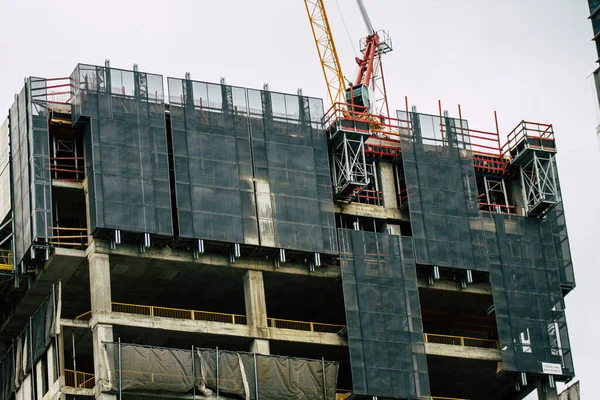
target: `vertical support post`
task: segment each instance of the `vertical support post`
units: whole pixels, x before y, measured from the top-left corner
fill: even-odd
[[[74,329],[72,332],[72,355],[73,367],[74,373],[75,387],[77,387],[77,377],[76,358],[75,340],[74,335]]]
[[[30,375],[30,379],[32,387],[32,399],[35,399],[36,393],[37,392],[36,387],[37,386],[35,376],[35,369],[33,353],[33,347],[32,324],[32,318],[31,315],[29,319],[30,321],[29,326],[30,352],[31,368]]]
[[[326,380],[325,365],[325,361],[323,356],[322,359],[322,369],[323,387],[323,399],[326,400],[327,400],[327,391]]]
[[[256,352],[254,352],[253,355],[254,368],[255,388],[255,395],[257,400],[259,399],[258,377],[257,362],[256,356]]]
[[[195,369],[194,350],[194,345],[192,345],[191,348],[191,356],[192,368],[192,372],[193,392],[193,400],[195,400],[196,390],[196,382]]]
[[[121,340],[119,336],[118,341],[118,358],[119,378],[119,382],[118,386],[119,394],[119,400],[122,400],[122,368],[121,347]]]
[[[219,381],[219,349],[217,345],[216,350],[216,392],[217,400],[219,397],[219,388],[220,390]]]
[[[52,384],[60,374],[59,356],[57,356],[59,347],[58,344],[58,335],[55,333],[59,330],[55,330],[54,335],[54,349],[50,348],[50,351],[54,351],[53,356],[55,360],[56,368],[55,373],[52,377],[51,382],[52,380]],[[57,317],[58,315],[57,305],[56,298],[56,284],[53,284],[52,289],[52,293],[54,310],[56,321],[55,323],[57,327],[60,322]],[[49,371],[50,373],[50,366]]]

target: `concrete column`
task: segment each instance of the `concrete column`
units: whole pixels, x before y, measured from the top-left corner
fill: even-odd
[[[35,373],[36,381],[36,385],[37,399],[42,399],[45,393],[44,384],[44,374],[42,360],[39,360],[35,366],[36,370],[36,375]]]
[[[255,339],[251,342],[250,347],[250,352],[259,354],[268,355],[270,354],[270,345],[268,340],[262,339]]]
[[[379,172],[384,205],[387,208],[398,208],[398,197],[395,180],[394,174],[394,170],[395,166],[390,163],[380,162],[379,165],[380,167]]]
[[[56,351],[55,347],[54,342],[51,342],[46,354],[47,360],[47,378],[49,389],[53,384],[58,378],[58,371],[56,371]]]
[[[267,327],[267,312],[265,296],[263,275],[262,271],[248,270],[244,275],[244,285],[245,305],[247,321],[248,325],[260,327]]]
[[[111,294],[110,271],[109,256],[105,254],[93,252],[88,255],[90,282],[91,310],[93,316],[98,313],[111,313]]]
[[[538,398],[538,400],[558,400],[558,395],[556,385],[554,388],[550,388],[547,384],[543,385],[545,380],[538,380],[536,383]],[[545,387],[546,385],[546,390],[544,393],[544,385]]]
[[[97,324],[92,328],[93,340],[93,347],[94,367],[95,381],[96,385],[100,381],[108,382],[108,372],[106,368],[104,356],[104,350],[102,342],[113,342],[113,329],[112,325],[107,325]]]
[[[21,393],[21,398],[24,400],[33,400],[33,394],[32,379],[32,375],[30,372],[24,379],[23,381],[20,389]]]

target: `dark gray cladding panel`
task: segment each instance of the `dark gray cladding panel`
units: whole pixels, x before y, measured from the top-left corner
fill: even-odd
[[[445,137],[441,137],[439,116],[412,113],[410,117],[413,129],[413,137],[401,139],[403,166],[406,182],[413,237],[416,250],[417,263],[476,270],[487,270],[486,247],[486,238],[478,202],[476,181],[468,137],[453,135],[458,124],[466,127],[467,122],[444,117]],[[406,116],[400,114],[399,118],[406,120]]]
[[[105,68],[80,64],[71,76],[71,84],[74,92],[72,109],[75,122],[82,116],[89,117],[85,127],[86,160],[87,164],[89,194],[90,228],[94,234],[102,234],[112,229],[138,233],[148,233],[168,237],[173,236],[167,145],[162,76],[139,72]]]
[[[205,239],[311,252],[336,253],[337,245],[327,145],[321,122],[324,107],[320,99],[185,80],[169,78],[176,203],[179,233],[178,237],[184,239]]]
[[[249,132],[249,113],[246,89],[216,84],[169,78],[168,83],[170,98],[170,119],[173,150],[178,237],[184,239],[202,239],[255,245],[259,244]]]
[[[257,211],[261,244],[265,246],[314,252],[333,253],[337,251],[337,245],[327,144],[321,121],[323,110],[322,100],[308,97],[254,90],[248,90],[248,98],[252,115],[251,122],[252,145],[256,183]]]
[[[15,231],[15,259],[18,264],[28,252],[32,244],[45,244],[52,236],[51,186],[48,117],[47,111],[46,82],[44,78],[32,78],[27,79],[26,83],[10,110],[9,118],[10,146],[12,156],[11,165]]]
[[[341,265],[353,385],[355,394],[393,398],[422,398],[430,396],[430,392],[413,246],[411,238],[378,233],[340,229]]]
[[[495,215],[496,237],[496,250],[490,244],[490,260],[491,280],[504,370],[542,373],[542,362],[562,365],[563,376],[574,377],[574,369],[564,309],[564,301],[561,291],[560,270],[564,262],[552,236],[557,222],[551,213],[545,220],[522,217],[512,218],[502,215]]]

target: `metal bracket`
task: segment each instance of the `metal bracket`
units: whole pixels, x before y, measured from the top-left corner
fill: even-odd
[[[194,259],[198,259],[201,253],[202,254],[203,254],[205,250],[204,245],[204,241],[201,239],[199,239],[194,247],[193,253],[193,257]]]

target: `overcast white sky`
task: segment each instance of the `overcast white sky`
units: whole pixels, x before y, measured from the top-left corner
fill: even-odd
[[[595,54],[586,0],[364,0],[375,28],[390,30],[395,50],[384,59],[390,104],[394,108],[404,108],[404,96],[422,112],[437,113],[437,99],[455,116],[458,102],[473,129],[494,130],[493,110],[498,111],[501,132],[505,135],[522,119],[554,124],[559,152],[558,162],[578,288],[567,297],[567,313],[577,375],[582,381],[583,398],[594,398],[600,357],[600,346],[596,346],[600,321],[596,313],[600,273],[599,240],[600,155],[595,135],[596,121],[591,85],[587,78],[594,68]],[[135,1],[0,0],[0,110],[8,110],[14,94],[21,89],[24,76],[60,77],[69,75],[77,62],[101,64],[109,57],[112,67],[129,68],[136,62],[143,71],[178,77],[189,71],[193,79],[219,82],[219,77],[226,77],[229,84],[259,88],[267,81],[272,90],[294,93],[300,87],[306,95],[325,97],[325,87],[304,6],[303,0]],[[325,0],[343,67],[347,76],[354,74],[354,48],[366,31],[354,0],[338,0],[352,38],[347,37],[335,0]]]

